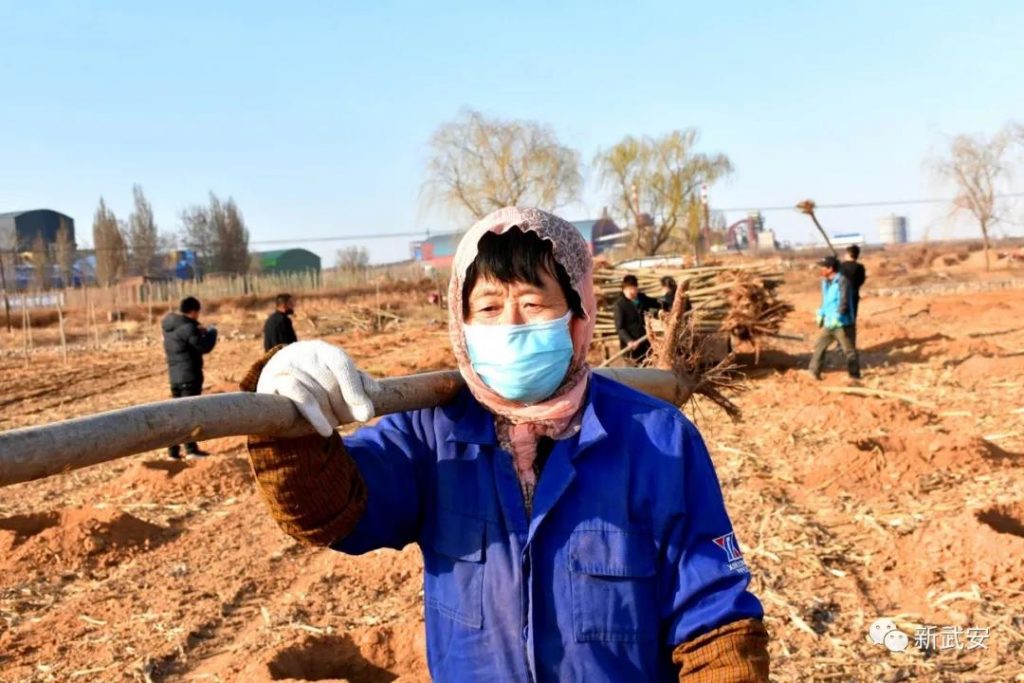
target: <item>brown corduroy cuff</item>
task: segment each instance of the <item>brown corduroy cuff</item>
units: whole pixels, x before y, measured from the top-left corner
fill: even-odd
[[[284,531],[301,542],[312,545],[328,545],[342,539],[354,530],[366,507],[367,489],[354,460],[347,454],[340,436],[335,432],[329,438],[313,435],[290,439],[250,436],[247,444],[251,465],[263,497],[274,519]],[[254,391],[263,367],[284,344],[272,349],[251,367],[240,384],[242,391]]]
[[[769,676],[768,634],[762,621],[757,619],[745,619],[728,624],[677,646],[672,653],[673,662],[680,666],[679,683],[768,683]]]

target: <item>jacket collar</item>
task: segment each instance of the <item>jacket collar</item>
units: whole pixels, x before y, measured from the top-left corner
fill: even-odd
[[[451,423],[451,430],[446,440],[451,442],[468,443],[483,445],[495,445],[497,441],[493,415],[482,406],[472,395],[467,387],[460,391],[455,400],[445,411]]]
[[[451,422],[451,430],[446,440],[451,442],[470,443],[481,445],[497,445],[497,439],[494,422],[494,415],[484,408],[472,395],[468,389],[464,389],[446,411]],[[571,456],[573,460],[590,446],[606,437],[607,432],[598,414],[595,403],[600,401],[600,385],[604,380],[592,372],[589,381],[582,416],[579,423],[578,439]]]

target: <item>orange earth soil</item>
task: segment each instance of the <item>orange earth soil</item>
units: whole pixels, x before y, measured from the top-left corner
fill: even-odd
[[[893,392],[900,397],[852,395],[835,354],[823,383],[802,372],[815,333],[816,279],[807,262],[792,263],[783,292],[797,307],[783,331],[806,341],[774,340],[757,365],[744,368],[750,390],[735,397],[743,416],[736,422],[700,400],[684,408],[705,434],[772,636],[773,678],[783,681],[1024,681],[1024,271],[1003,265],[987,274],[972,266],[979,259],[908,250],[897,255],[869,255],[859,331],[866,388]],[[204,442],[213,457],[179,464],[156,451],[37,482],[0,489],[0,681],[425,681],[421,559],[415,547],[354,557],[300,546],[279,530],[266,512],[250,475],[242,437]],[[0,333],[0,430],[28,426],[165,398],[168,392],[157,328],[138,315],[117,335],[105,328],[98,351],[71,312],[68,366],[62,364],[54,326],[36,329],[26,362],[21,334]],[[300,297],[297,329],[301,338],[319,336],[344,346],[367,371],[384,377],[453,366],[441,310],[426,304],[426,292],[403,287],[382,290],[381,301],[397,318],[379,331],[353,331],[342,312],[375,304],[375,295]],[[218,323],[223,339],[208,360],[206,392],[230,391],[262,349],[256,334],[266,309],[259,301],[229,301],[209,306],[204,318]],[[892,653],[866,640],[867,627],[879,616],[892,617],[911,637],[920,625],[989,629],[985,647]]]

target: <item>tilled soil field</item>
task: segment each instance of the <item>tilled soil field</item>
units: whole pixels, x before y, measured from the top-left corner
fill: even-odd
[[[707,403],[685,407],[707,439],[772,634],[773,678],[783,681],[1024,681],[1024,288],[945,292],[892,289],[893,282],[870,282],[863,301],[859,337],[866,379],[852,388],[832,358],[832,370],[820,384],[803,373],[814,332],[815,284],[802,272],[785,292],[797,307],[785,333],[806,336],[806,342],[781,341],[746,370],[749,390],[735,398],[744,415],[734,422]],[[422,612],[422,566],[416,547],[355,557],[299,546],[275,527],[254,488],[241,438],[205,442],[213,457],[180,463],[153,452],[42,481],[0,489],[0,681],[426,681]],[[101,350],[73,347],[66,367],[52,344],[53,330],[36,331],[37,351],[22,359],[19,337],[6,338],[0,363],[0,430],[32,425],[163,398],[167,393],[161,346],[145,327],[125,341],[107,341]],[[453,366],[438,309],[414,308],[403,293],[393,303],[402,320],[381,330],[327,332],[372,373],[386,376]],[[230,391],[262,348],[254,337],[259,314],[223,306],[214,314],[224,338],[208,360],[207,392]],[[907,651],[894,653],[867,640],[868,628],[877,617],[891,617],[912,639]],[[940,637],[928,653],[915,646],[914,636],[931,625],[937,633],[958,633],[958,644]],[[331,303],[318,302],[319,325],[298,323],[300,338],[323,334]],[[873,297],[872,286],[889,288]]]

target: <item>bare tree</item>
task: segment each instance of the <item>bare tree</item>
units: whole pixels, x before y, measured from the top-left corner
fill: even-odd
[[[38,234],[34,240],[31,253],[33,268],[33,286],[38,291],[43,291],[49,289],[50,279],[51,263],[49,247],[42,234]]]
[[[358,271],[366,268],[369,264],[369,253],[365,246],[350,246],[337,250],[335,264],[339,270],[348,271]]]
[[[62,216],[54,244],[54,257],[59,270],[63,286],[68,288],[72,283],[72,274],[76,251],[76,246],[71,238],[69,228]]]
[[[441,125],[430,139],[431,157],[428,163],[426,187],[432,199],[451,210],[479,219],[499,207],[525,205],[552,210],[578,199],[582,182],[579,153],[561,144],[551,129],[536,122],[488,118],[479,112],[465,109],[456,120]]]
[[[129,216],[126,234],[129,248],[131,269],[138,274],[145,275],[149,274],[160,245],[160,239],[151,206],[144,194],[142,187],[136,184],[133,188],[134,210]]]
[[[184,245],[195,253],[199,268],[203,273],[214,268],[216,237],[212,224],[208,207],[197,205],[183,209],[180,217],[182,225],[181,238]]]
[[[1012,139],[1012,129],[1007,125],[990,138],[980,135],[959,134],[951,139],[947,155],[934,160],[933,167],[938,176],[955,187],[956,191],[952,206],[952,213],[967,213],[973,216],[981,232],[984,246],[986,270],[990,269],[990,229],[1001,220],[1003,207],[998,194],[1002,184],[1009,174],[1007,155]]]
[[[240,211],[232,198],[224,202],[211,192],[208,206],[194,206],[186,209],[181,213],[182,227],[182,239],[187,248],[194,250],[203,270],[215,272],[246,273],[249,269],[250,261],[248,248],[249,234]]]
[[[107,206],[101,196],[93,224],[93,238],[96,260],[96,271],[97,281],[102,284],[110,284],[123,274],[127,261],[126,244],[117,219],[115,215]]]
[[[698,130],[692,128],[672,132],[660,138],[639,138],[628,136],[611,148],[597,154],[595,164],[605,185],[611,188],[613,204],[634,232],[634,245],[646,255],[655,255],[678,230],[684,230],[684,236],[698,254],[700,247],[700,222],[695,213],[699,208],[699,191],[702,184],[711,184],[733,172],[732,162],[723,154],[707,154],[694,151],[700,136]]]
[[[230,196],[223,205],[221,219],[216,223],[218,230],[218,246],[220,267],[221,271],[241,274],[248,272],[250,259],[248,250],[249,234],[243,218],[234,200]]]

